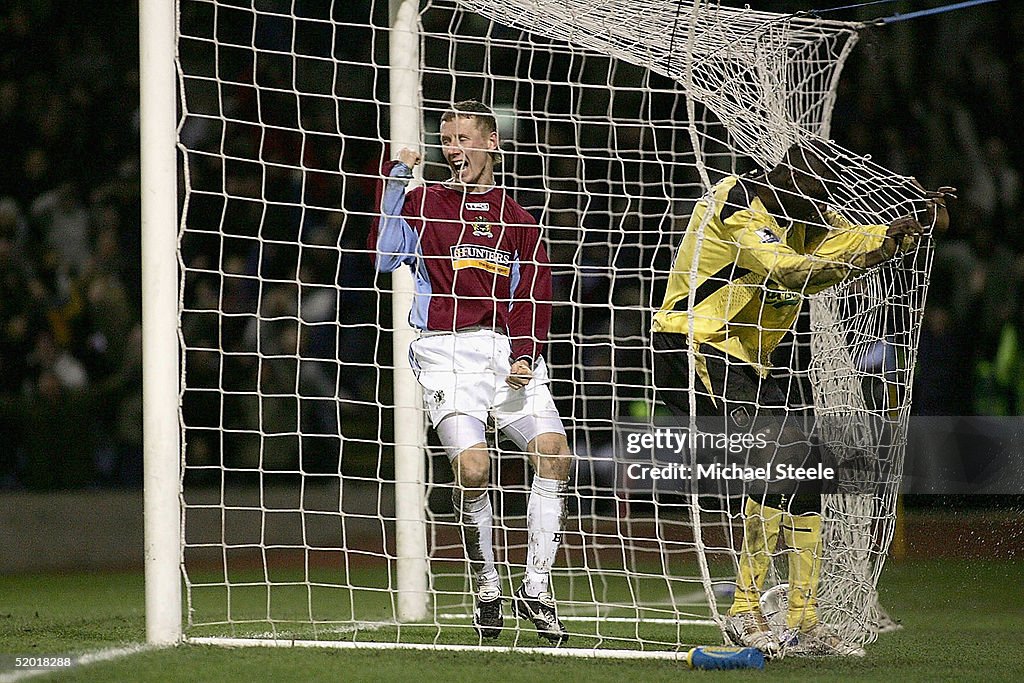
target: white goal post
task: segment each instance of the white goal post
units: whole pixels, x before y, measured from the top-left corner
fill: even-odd
[[[140,23],[141,257],[142,286],[143,362],[145,565],[145,594],[147,642],[156,645],[176,644],[181,638],[181,524],[179,498],[181,463],[179,410],[178,278],[177,237],[178,224],[176,142],[176,21],[174,0],[143,0],[140,4]]]
[[[703,0],[384,0],[296,3],[291,0],[141,0],[141,40],[147,632],[149,642],[544,651],[531,624],[506,617],[505,633],[492,645],[473,630],[469,573],[450,499],[454,476],[427,427],[423,400],[408,360],[414,287],[409,270],[374,274],[365,238],[380,213],[374,199],[382,162],[409,146],[425,156],[412,185],[446,179],[438,138],[438,117],[456,101],[477,98],[496,111],[502,142],[499,182],[541,224],[555,284],[553,325],[545,357],[576,461],[562,548],[552,572],[552,589],[573,640],[557,654],[679,659],[691,646],[721,642],[723,617],[733,591],[743,522],[733,499],[631,480],[616,442],[624,428],[652,428],[661,412],[652,379],[651,325],[691,211],[716,183],[731,175],[776,164],[794,141],[824,140],[844,187],[829,203],[857,225],[883,224],[922,207],[912,182],[827,140],[841,70],[862,28],[852,23],[778,14]],[[931,264],[930,236],[915,251],[810,298],[801,322],[772,359],[792,375],[792,412],[818,418],[818,438],[842,460],[881,452],[871,485],[826,497],[821,616],[852,643],[873,641],[874,591],[892,535],[917,341]],[[492,444],[495,546],[504,595],[524,571],[527,468],[500,440]],[[785,582],[783,553],[769,582]]]
[[[404,622],[414,622],[426,618],[428,606],[427,578],[428,574],[426,538],[424,446],[426,442],[421,394],[409,363],[409,346],[415,337],[407,312],[413,307],[414,285],[411,270],[401,269],[392,275],[392,306],[394,385],[396,544],[397,561],[396,566],[398,595],[397,618]],[[419,80],[418,0],[390,0],[389,83],[391,138],[392,148],[421,149],[421,108]]]

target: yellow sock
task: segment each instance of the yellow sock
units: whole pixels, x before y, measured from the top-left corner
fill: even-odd
[[[789,582],[787,627],[806,630],[818,622],[816,600],[821,564],[821,528],[822,522],[820,514],[810,513],[801,515],[786,515],[782,528],[785,542],[789,549]]]
[[[744,535],[738,562],[737,587],[732,606],[729,612],[731,616],[759,608],[760,589],[763,583],[776,546],[783,515],[781,510],[760,504],[747,497],[744,512]]]

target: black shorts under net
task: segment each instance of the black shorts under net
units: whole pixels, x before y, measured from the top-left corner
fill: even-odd
[[[813,469],[823,461],[823,450],[813,437],[813,425],[806,411],[790,409],[787,400],[786,381],[774,376],[761,377],[754,367],[715,348],[703,344],[699,351],[705,362],[710,388],[694,373],[694,400],[698,429],[707,432],[719,431],[727,435],[748,433],[764,435],[765,448],[754,447],[739,453],[716,453],[709,456],[746,467],[769,467],[772,472],[780,464]],[[653,333],[655,397],[668,406],[682,428],[689,428],[691,407],[688,341],[684,335],[672,333]],[[820,495],[823,491],[821,480],[784,478],[744,485],[743,493],[774,507],[785,507],[795,514],[820,510]],[[738,495],[735,486],[729,486],[726,495]]]

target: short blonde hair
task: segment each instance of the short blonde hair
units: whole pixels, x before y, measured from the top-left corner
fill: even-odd
[[[478,100],[471,99],[454,103],[451,108],[443,113],[440,120],[440,124],[459,118],[475,119],[478,125],[486,136],[497,132],[497,123],[496,118],[492,110]],[[501,150],[494,150],[491,155],[495,165],[501,164]]]

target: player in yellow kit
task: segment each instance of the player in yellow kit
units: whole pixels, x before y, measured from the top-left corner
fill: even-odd
[[[724,417],[726,429],[745,431],[755,428],[768,435],[768,448],[750,455],[749,464],[786,463],[809,468],[821,464],[821,450],[801,427],[786,419],[787,395],[780,381],[769,375],[771,353],[794,325],[806,295],[817,293],[856,273],[887,261],[903,250],[913,248],[923,229],[916,217],[904,216],[887,225],[855,225],[827,207],[830,185],[840,181],[828,168],[829,150],[823,142],[812,141],[791,147],[781,162],[769,172],[725,178],[695,207],[669,277],[664,302],[654,317],[652,343],[655,353],[655,382],[659,396],[678,416],[690,415],[690,352],[692,348],[696,415]],[[860,655],[861,648],[844,642],[817,619],[816,596],[821,560],[821,481],[777,481],[745,489],[743,545],[740,549],[736,596],[730,610],[729,635],[738,644],[755,647],[772,656],[781,648],[760,610],[759,596],[780,532],[790,550],[787,624],[794,644],[806,653]],[[929,201],[926,221],[941,229],[948,220],[943,204],[950,187],[936,192],[921,192]]]

